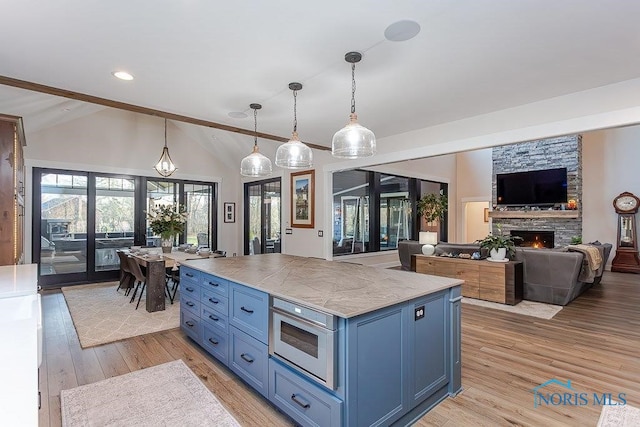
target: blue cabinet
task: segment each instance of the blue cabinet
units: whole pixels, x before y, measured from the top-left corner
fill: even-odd
[[[269,362],[269,400],[301,425],[308,426],[331,427],[340,427],[342,420],[343,401],[325,389],[309,382],[309,380],[272,358]]]
[[[268,398],[268,360],[269,358],[267,345],[231,325],[230,330],[229,368],[242,378],[259,393]]]
[[[246,333],[265,344],[268,344],[268,329],[269,301],[268,294],[236,283],[231,283],[230,290],[230,325]]]
[[[459,286],[348,320],[346,341],[347,353],[346,366],[345,425],[405,425],[412,422],[448,395],[453,394],[450,390],[461,388],[453,386],[459,373],[453,354],[460,341],[459,330],[453,332],[450,325],[459,323],[459,308],[455,311],[455,296],[459,294]]]
[[[302,426],[328,426],[409,425],[446,397],[461,391],[460,302],[460,285],[455,287],[338,322],[336,366],[336,388],[332,390],[311,379],[307,374],[292,368],[269,356],[268,350],[269,318],[269,295],[256,289],[181,266],[181,328],[185,333],[262,395]]]

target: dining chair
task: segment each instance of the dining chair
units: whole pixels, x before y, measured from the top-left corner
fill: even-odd
[[[140,289],[140,293],[138,299],[136,310],[137,310],[140,303],[141,298],[144,292],[146,285],[146,277],[143,273],[137,261],[132,257],[128,257],[127,259],[129,267],[135,279],[136,284],[130,303],[134,301],[139,289]]]
[[[128,261],[128,255],[121,250],[117,250],[116,252],[119,258],[120,270],[120,275],[119,284],[116,290],[117,291],[122,288],[125,289],[125,296],[128,296],[133,286],[135,278],[130,269]]]

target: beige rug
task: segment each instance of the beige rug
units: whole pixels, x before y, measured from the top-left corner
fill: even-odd
[[[88,426],[214,426],[221,427],[240,425],[227,411],[218,400],[202,383],[181,359],[68,390],[61,390],[61,403],[62,425],[67,427]]]
[[[524,300],[514,306],[465,297],[461,301],[465,303],[510,312],[523,315],[546,319],[552,319],[556,314],[562,310],[562,306],[529,301]]]
[[[640,409],[634,407],[629,405],[625,405],[621,406],[603,406],[601,414],[596,427],[636,427],[640,426]]]
[[[129,303],[130,298],[124,295],[123,289],[116,292],[117,282],[65,287],[62,290],[66,301],[82,348],[90,347],[141,335],[179,327],[179,303],[177,294],[173,305],[166,301],[166,310],[152,313],[147,312],[144,307],[144,295],[139,308],[135,310],[135,303]]]

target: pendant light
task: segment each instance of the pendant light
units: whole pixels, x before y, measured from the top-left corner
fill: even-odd
[[[299,140],[297,130],[297,91],[302,90],[302,84],[294,82],[289,84],[289,88],[293,91],[294,103],[294,125],[291,139],[287,142],[279,146],[276,153],[275,164],[280,167],[290,169],[303,169],[312,167],[313,157],[312,150],[306,145]]]
[[[167,120],[165,117],[164,124],[164,146],[161,157],[158,162],[153,168],[161,175],[165,177],[168,177],[174,173],[177,169],[170,157],[167,145]]]
[[[272,165],[270,159],[259,152],[257,141],[257,111],[263,107],[259,104],[253,102],[249,107],[254,110],[254,144],[252,153],[245,157],[241,162],[240,172],[242,176],[253,177],[263,177],[271,175],[272,171]]]
[[[351,64],[352,72],[351,114],[349,123],[343,128],[334,134],[332,141],[332,155],[339,158],[352,159],[373,156],[376,152],[376,140],[373,132],[357,122],[357,116],[355,108],[355,92],[356,88],[355,77],[355,64],[361,60],[362,56],[359,52],[348,52],[345,56],[345,60]]]

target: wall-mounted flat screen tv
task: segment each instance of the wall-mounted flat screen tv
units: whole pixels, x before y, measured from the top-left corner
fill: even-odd
[[[567,168],[557,168],[502,174],[497,174],[497,204],[501,205],[522,206],[527,205],[531,206],[544,205],[549,205],[567,202]]]

